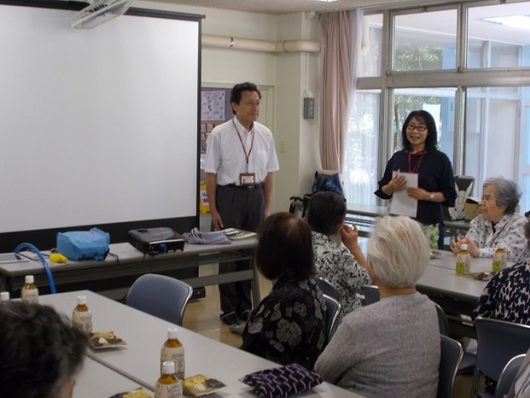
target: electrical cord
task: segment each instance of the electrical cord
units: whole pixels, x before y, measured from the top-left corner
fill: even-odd
[[[29,243],[25,242],[20,244],[15,248],[14,253],[19,260],[20,256],[17,254],[23,249],[30,249],[34,253],[35,253],[43,265],[46,271],[50,287],[51,293],[56,295],[56,290],[54,281],[52,273],[46,260],[42,254],[37,247]]]

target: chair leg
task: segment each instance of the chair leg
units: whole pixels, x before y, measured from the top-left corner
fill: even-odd
[[[473,374],[472,384],[471,393],[471,398],[474,398],[478,396],[478,388],[480,377],[480,372],[478,368],[475,368]]]

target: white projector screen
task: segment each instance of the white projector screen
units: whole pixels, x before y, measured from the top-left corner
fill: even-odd
[[[55,246],[55,232],[94,226],[109,230],[112,241],[126,241],[126,230],[156,226],[169,226],[181,233],[198,224],[198,171],[199,145],[198,134],[200,75],[200,16],[165,13],[158,15],[150,11],[134,9],[93,29],[79,30],[70,27],[76,10],[7,5],[0,2],[0,138],[0,179],[2,184],[0,196],[0,251],[10,251],[12,245],[26,241],[37,245],[42,239],[43,249]]]

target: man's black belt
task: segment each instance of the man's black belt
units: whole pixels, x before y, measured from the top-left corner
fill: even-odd
[[[243,185],[229,184],[225,186],[227,187],[239,189],[246,190],[256,190],[262,187],[263,184],[261,183],[257,184],[251,185]]]

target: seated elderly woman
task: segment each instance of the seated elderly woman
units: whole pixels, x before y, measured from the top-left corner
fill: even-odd
[[[87,344],[87,336],[71,326],[69,320],[56,312],[53,308],[47,306],[13,301],[0,304],[0,381],[1,397],[48,398],[67,398],[72,397],[76,374],[81,369]]]
[[[492,318],[522,324],[530,325],[530,266],[527,261],[521,261],[505,269],[493,276],[486,286],[473,312],[472,317],[474,318],[478,316]],[[528,221],[524,226],[524,231],[527,243],[530,248],[530,224]]]
[[[360,307],[361,303],[356,294],[361,290],[362,286],[372,283],[366,268],[366,260],[358,243],[358,232],[356,227],[345,225],[346,206],[342,197],[334,192],[317,192],[312,197],[306,217],[308,222],[313,231],[313,246],[315,254],[315,264],[317,276],[330,282],[337,290],[340,295],[341,311],[343,316]]]
[[[456,255],[460,249],[461,243],[467,243],[469,253],[474,257],[492,257],[497,248],[503,248],[507,254],[508,262],[515,263],[526,259],[528,252],[526,248],[526,241],[523,228],[527,218],[515,211],[521,195],[515,182],[502,178],[489,178],[484,182],[482,198],[480,204],[480,214],[471,221],[470,228],[465,237],[451,243],[451,249]]]
[[[316,362],[315,370],[327,381],[367,397],[435,397],[437,393],[440,352],[440,336],[435,305],[428,297],[417,292],[415,285],[429,263],[429,244],[419,224],[408,217],[382,217],[376,224],[368,243],[367,256],[367,269],[374,282],[379,288],[381,300],[352,312],[343,319],[332,339]]]
[[[273,282],[272,290],[252,312],[244,330],[242,349],[283,365],[297,363],[311,370],[325,343],[325,321],[326,303],[314,278],[315,270],[310,227],[305,221],[289,213],[281,212],[267,217],[259,230],[259,241],[256,254],[256,263],[259,270],[265,277]]]

